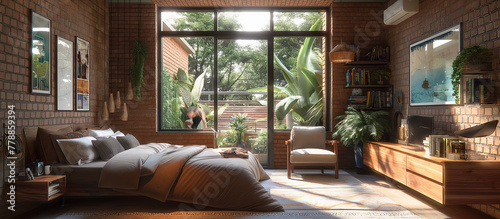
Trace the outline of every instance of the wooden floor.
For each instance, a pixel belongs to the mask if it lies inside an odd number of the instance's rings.
[[[491,218],[487,215],[477,210],[467,206],[444,206],[416,192],[402,186],[388,178],[374,173],[360,175],[351,170],[345,170],[353,176],[369,186],[373,189],[397,203],[401,205],[408,210],[423,218],[439,219],[440,218],[466,219]],[[55,202],[47,203],[36,206],[28,206],[16,208],[17,212],[13,214],[11,213],[5,214],[6,205],[1,205],[3,210],[0,210],[0,218],[32,218],[44,211],[46,213],[40,218],[53,218],[52,216],[62,215],[71,209],[70,203],[78,203],[92,205],[93,201],[88,203],[88,199],[82,199],[79,203],[78,199],[74,199],[68,203],[69,206],[62,208],[53,208],[59,203]],[[143,197],[137,197],[135,201],[143,203],[150,203],[146,205],[157,205],[160,210],[164,204],[155,200]],[[101,202],[111,204],[117,200],[112,199],[102,198]]]
[[[482,212],[468,206],[460,205],[444,206],[422,195],[417,192],[405,187],[389,178],[370,171],[366,174],[361,175],[352,170],[345,170],[361,181],[369,185],[374,189],[421,217],[424,218],[441,219],[439,218],[467,219],[494,218]]]

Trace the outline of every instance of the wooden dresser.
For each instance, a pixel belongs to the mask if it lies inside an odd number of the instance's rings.
[[[442,204],[447,205],[478,204],[483,203],[497,204],[500,203],[500,161],[480,160],[452,160],[444,158],[432,157],[426,156],[424,152],[414,150],[416,147],[384,142],[366,142],[364,145],[364,155],[363,153],[364,164],[374,170],[395,180],[420,193]]]

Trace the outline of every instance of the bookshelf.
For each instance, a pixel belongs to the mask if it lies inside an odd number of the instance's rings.
[[[349,62],[345,63],[345,65],[352,66],[380,66],[387,65],[390,63],[387,61],[351,61],[353,62]]]
[[[473,70],[471,71],[464,71],[462,77],[461,89],[462,95],[462,103],[466,105],[475,104],[497,104],[497,99],[496,95],[498,91],[495,85],[494,71],[488,70],[483,71],[479,70]]]
[[[390,84],[378,84],[375,78],[371,77],[371,75],[374,70],[388,65],[388,61],[352,61],[344,64],[349,68],[346,73],[346,84],[345,88],[357,89],[361,89],[361,93],[351,95],[348,100],[348,107],[370,111],[383,110],[390,110],[393,106],[393,86]]]

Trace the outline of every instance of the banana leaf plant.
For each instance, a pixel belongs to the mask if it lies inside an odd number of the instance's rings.
[[[176,91],[178,96],[181,97],[183,102],[186,107],[194,106],[198,106],[198,102],[200,99],[201,93],[204,87],[205,76],[206,72],[204,72],[195,79],[191,76],[189,76],[183,69],[179,68],[174,80],[176,83]]]
[[[292,112],[299,117],[299,125],[315,125],[323,119],[323,114],[322,75],[322,68],[323,62],[321,53],[312,48],[317,37],[307,37],[299,52],[297,59],[297,63],[295,71],[290,71],[275,54],[274,57],[274,62],[280,69],[287,83],[284,87],[274,86],[275,94],[275,98],[284,98],[275,106],[275,114],[277,121],[281,122],[285,118],[288,113]],[[321,19],[318,19],[309,31],[320,31],[322,27]],[[249,91],[265,91],[268,87],[252,89]]]

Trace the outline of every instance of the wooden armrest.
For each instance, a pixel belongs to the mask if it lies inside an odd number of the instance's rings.
[[[327,143],[328,145],[332,145],[334,149],[334,153],[337,154],[338,154],[338,146],[340,142],[337,140],[328,140]]]

